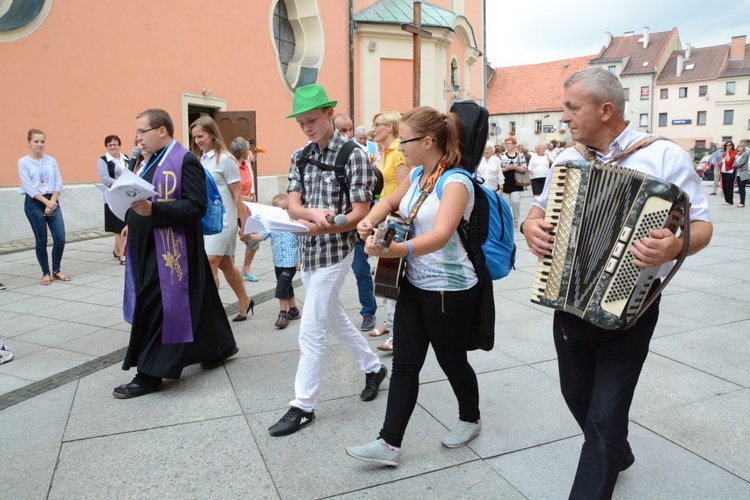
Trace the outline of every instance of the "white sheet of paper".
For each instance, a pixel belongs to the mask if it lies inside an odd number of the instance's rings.
[[[247,234],[266,231],[271,232],[292,232],[296,233],[305,232],[309,232],[308,228],[302,224],[290,220],[288,213],[281,208],[257,203],[248,202],[244,202],[252,214],[248,219],[245,225],[244,232]]]
[[[129,170],[125,170],[109,189],[101,184],[95,185],[103,192],[105,200],[114,214],[120,219],[124,221],[126,213],[132,203],[136,201],[145,200],[157,194],[154,186]]]

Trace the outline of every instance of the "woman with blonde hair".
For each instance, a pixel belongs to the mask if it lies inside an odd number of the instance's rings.
[[[211,174],[220,192],[225,209],[222,233],[204,236],[206,252],[217,287],[219,288],[218,270],[221,269],[227,281],[239,300],[239,312],[233,321],[245,321],[249,312],[254,309],[254,302],[249,296],[244,286],[242,277],[234,262],[238,224],[242,235],[247,215],[246,207],[242,202],[241,179],[238,163],[227,149],[217,125],[211,117],[203,116],[191,123],[190,128],[194,143],[202,152],[201,163]]]
[[[479,281],[473,265],[457,231],[461,218],[469,219],[474,203],[474,186],[469,177],[459,172],[444,174],[446,170],[461,164],[460,140],[461,122],[455,114],[446,114],[429,107],[419,107],[404,114],[399,125],[399,149],[410,164],[420,166],[411,173],[409,182],[403,182],[392,192],[380,200],[357,226],[360,236],[366,239],[366,252],[381,258],[400,258],[406,261],[406,276],[402,280],[396,308],[393,371],[391,377],[385,418],[378,439],[368,444],[346,448],[347,454],[360,460],[383,465],[398,466],[401,453],[400,448],[409,421],[416,404],[419,390],[419,375],[431,344],[441,368],[447,376],[458,403],[458,421],[442,441],[443,447],[452,448],[464,445],[477,436],[481,429],[477,377],[467,358],[469,343],[467,325],[471,325],[480,301]],[[396,209],[411,219],[412,237],[406,241],[392,243],[387,250],[376,245],[372,229]],[[442,192],[439,197],[436,186],[439,179],[442,183]]]
[[[375,142],[384,146],[380,162],[378,166],[382,173],[384,181],[384,187],[381,196],[385,197],[394,191],[408,176],[411,167],[407,165],[403,154],[399,149],[398,137],[401,114],[396,111],[385,111],[373,116],[372,132]],[[374,337],[390,333],[390,336],[386,342],[380,344],[376,347],[382,351],[393,351],[394,328],[393,324],[396,301],[392,299],[383,298],[386,315],[383,326],[369,331],[369,336]]]

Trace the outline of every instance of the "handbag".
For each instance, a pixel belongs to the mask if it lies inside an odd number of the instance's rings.
[[[531,185],[531,176],[527,168],[525,172],[522,173],[517,171],[514,172],[515,180],[515,184],[518,186],[527,186]]]
[[[738,177],[740,181],[746,182],[746,181],[750,180],[750,171],[747,166],[746,166],[738,168],[737,170],[737,177]]]

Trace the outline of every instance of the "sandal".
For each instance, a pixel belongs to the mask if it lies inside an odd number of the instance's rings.
[[[70,277],[65,275],[60,271],[55,271],[57,272],[53,272],[52,277],[56,280],[65,281],[63,282],[71,281]]]
[[[393,351],[393,338],[391,336],[385,343],[377,345],[377,349],[381,351]]]
[[[123,257],[119,257],[120,266],[121,265],[126,265],[126,259],[123,255]]]
[[[384,325],[379,328],[374,329],[370,330],[368,334],[369,334],[370,337],[378,337],[389,333],[389,332],[388,328]]]
[[[47,275],[44,275],[40,283],[41,285],[46,286],[50,285],[51,283],[51,277],[48,273]]]
[[[746,206],[743,204],[738,204],[737,207],[739,208],[743,208]]]

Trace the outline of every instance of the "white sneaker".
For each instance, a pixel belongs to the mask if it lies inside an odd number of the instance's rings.
[[[467,422],[459,420],[450,433],[445,436],[441,443],[444,446],[448,448],[454,448],[462,446],[466,444],[476,437],[480,433],[482,425],[481,419],[478,423]]]
[[[346,453],[352,457],[367,462],[391,466],[398,466],[401,454],[400,450],[392,450],[386,442],[381,437],[373,442],[363,445],[346,448]]]
[[[2,364],[10,361],[14,358],[12,352],[8,351],[7,346],[0,350],[0,364]]]

